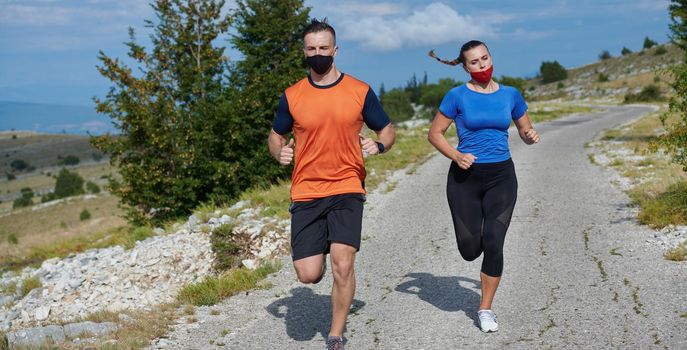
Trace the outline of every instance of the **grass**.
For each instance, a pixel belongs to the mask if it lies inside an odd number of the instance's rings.
[[[98,248],[104,248],[119,245],[123,246],[128,249],[132,248],[136,242],[155,235],[150,227],[149,227],[121,226],[77,237],[60,240],[54,240],[38,245],[33,246],[20,255],[11,254],[5,255],[0,255],[0,272],[12,270],[18,270],[27,266],[37,266],[47,259],[56,258],[63,258],[71,254],[85,251],[89,249]]]
[[[23,280],[21,284],[21,296],[22,298],[29,294],[31,291],[37,288],[40,288],[41,286],[40,280],[38,276],[33,276],[35,277],[30,277]]]
[[[662,228],[668,225],[684,225],[687,221],[687,182],[680,182],[671,186],[663,192],[656,195],[647,192],[640,188],[631,191],[630,195],[634,202],[638,204],[641,208],[638,216],[639,221],[654,228]]]
[[[591,107],[575,105],[573,104],[552,103],[532,102],[528,111],[528,115],[532,123],[548,121],[559,118],[563,116],[575,113],[587,113],[592,111]]]
[[[181,289],[177,298],[179,302],[186,304],[198,306],[207,305],[214,305],[223,299],[242,291],[252,289],[258,287],[258,282],[268,275],[279,270],[281,267],[279,263],[267,263],[254,270],[249,270],[245,268],[238,268],[218,276],[209,276],[199,283],[188,285]]]
[[[668,260],[675,261],[683,261],[687,260],[687,242],[684,242],[672,249],[670,249],[664,254],[664,258]]]
[[[82,197],[72,198],[67,201],[36,210],[28,208],[0,217],[0,270],[4,269],[2,262],[8,259],[23,257],[31,254],[32,250],[55,246],[59,246],[68,241],[93,240],[92,236],[98,236],[98,232],[103,232],[126,225],[126,221],[118,215],[122,213],[118,206],[118,200],[115,196],[107,195],[101,195],[92,199],[86,199]],[[88,221],[80,221],[80,214],[87,207],[91,217]],[[15,235],[18,244],[11,244],[5,236]]]
[[[633,185],[628,194],[633,201],[640,209],[638,216],[639,221],[654,228],[660,228],[670,225],[682,225],[687,224],[687,176],[680,166],[671,162],[669,158],[661,153],[654,153],[650,147],[650,143],[663,128],[659,116],[666,111],[663,105],[660,110],[645,117],[631,124],[622,126],[608,131],[601,137],[601,141],[614,141],[603,146],[606,153],[610,153],[613,160],[611,164],[624,176],[630,179]],[[627,154],[627,150],[631,150],[632,157],[626,157],[622,160],[612,154],[616,153]],[[677,122],[678,116],[669,115],[666,123],[671,124]]]

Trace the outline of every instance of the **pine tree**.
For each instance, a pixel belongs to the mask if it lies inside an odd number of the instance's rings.
[[[208,199],[236,171],[236,166],[214,161],[221,144],[213,132],[226,119],[222,109],[228,107],[223,95],[222,80],[228,70],[223,48],[214,46],[213,41],[228,31],[231,20],[220,13],[224,1],[202,0],[157,0],[152,5],[157,18],[156,23],[146,20],[146,26],[153,29],[151,36],[152,50],[148,51],[136,42],[134,30],[129,28],[128,56],[136,63],[136,72],[118,60],[110,57],[100,51],[98,71],[114,83],[104,99],[95,98],[98,112],[108,114],[118,128],[119,135],[106,135],[94,138],[93,143],[101,151],[110,155],[111,162],[119,168],[122,181],[112,181],[110,187],[128,209],[128,217],[134,221],[160,220],[184,214],[200,202]]]
[[[233,16],[235,23],[236,34],[231,38],[231,44],[243,54],[244,59],[233,64],[231,68],[230,88],[228,93],[234,102],[234,119],[226,126],[224,139],[228,148],[240,164],[242,171],[231,185],[238,189],[243,189],[272,182],[277,178],[284,178],[290,174],[291,167],[282,167],[271,157],[265,142],[270,130],[281,94],[290,85],[305,77],[307,72],[303,51],[302,33],[308,22],[309,8],[304,7],[302,0],[239,0]]]

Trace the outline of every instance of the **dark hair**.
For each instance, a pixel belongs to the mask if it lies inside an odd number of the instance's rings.
[[[331,33],[334,38],[334,42],[336,42],[336,34],[334,29],[328,22],[326,17],[321,20],[321,21],[315,18],[311,19],[311,21],[305,28],[302,35],[303,40],[307,34],[320,32],[327,31]]]
[[[484,42],[477,40],[470,40],[461,46],[461,48],[458,57],[453,60],[449,61],[450,60],[445,60],[438,58],[432,49],[429,53],[429,56],[433,58],[442,63],[455,66],[456,65],[465,63],[465,59],[464,54],[465,52],[470,50],[481,45],[488,49],[488,48]]]

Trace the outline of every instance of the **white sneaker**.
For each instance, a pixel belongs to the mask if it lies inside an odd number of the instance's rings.
[[[498,325],[497,321],[496,316],[492,310],[479,310],[478,315],[480,323],[480,327],[483,332],[494,332],[498,331]]]

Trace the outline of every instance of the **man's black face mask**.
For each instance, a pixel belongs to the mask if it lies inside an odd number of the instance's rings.
[[[316,73],[321,75],[327,72],[331,66],[333,62],[333,56],[316,55],[307,57],[306,58],[307,63]]]

